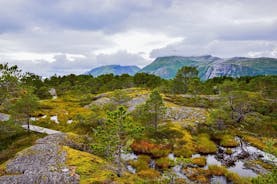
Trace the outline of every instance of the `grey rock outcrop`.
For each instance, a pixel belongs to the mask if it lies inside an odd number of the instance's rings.
[[[54,134],[38,140],[35,145],[22,151],[15,156],[15,158],[9,161],[6,166],[6,174],[7,175],[0,177],[0,183],[3,184],[75,184],[79,183],[79,176],[75,174],[73,176],[70,172],[70,168],[66,164],[66,152],[62,150],[61,145],[66,145],[67,141],[66,135],[62,134]]]

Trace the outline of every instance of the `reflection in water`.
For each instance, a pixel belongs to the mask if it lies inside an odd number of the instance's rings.
[[[277,159],[276,157],[257,148],[248,144],[247,142],[242,141],[243,147],[243,149],[249,153],[250,157],[246,159],[239,159],[236,161],[234,166],[226,168],[230,171],[236,173],[241,176],[246,177],[254,177],[258,175],[258,174],[254,172],[252,168],[245,167],[245,162],[249,160],[250,159],[256,159],[262,157],[261,159],[268,162],[272,162],[273,161],[276,165],[277,163]],[[198,154],[194,154],[191,158],[196,158],[202,156],[206,157],[207,165],[203,168],[207,170],[209,165],[217,165],[222,166],[223,164],[223,160],[216,158],[216,154],[202,155]],[[172,170],[176,175],[177,177],[182,178],[188,180],[188,179],[184,173],[183,174],[183,169],[182,165],[175,165],[172,169]],[[226,177],[222,176],[213,176],[211,179],[211,183],[229,184],[230,182],[227,181]],[[233,154],[231,155],[224,154],[225,159],[226,158],[230,157],[235,157],[241,153],[242,153],[242,149],[239,145],[238,147],[232,148]],[[133,153],[126,153],[128,154],[123,154],[123,160],[133,160],[137,159],[137,155]],[[174,161],[177,159],[176,158],[172,152],[168,156],[169,159]],[[131,173],[135,173],[135,169],[130,166],[127,166],[127,168]],[[152,159],[150,165],[151,168],[155,168],[155,160]],[[226,150],[226,148],[220,147],[224,150]]]
[[[210,183],[213,184],[228,184],[231,182],[228,182],[226,177],[224,176],[213,176],[211,179]]]
[[[235,164],[235,166],[230,167],[227,169],[238,174],[241,176],[248,177],[254,177],[258,175],[250,169],[244,167],[244,162],[240,161],[237,161]]]

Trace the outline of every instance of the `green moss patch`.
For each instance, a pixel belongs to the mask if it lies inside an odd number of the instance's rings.
[[[223,135],[220,142],[220,145],[224,147],[235,147],[239,146],[239,142],[235,140],[235,138],[233,136],[229,135]]]
[[[86,152],[75,150],[64,145],[63,150],[65,150],[67,154],[67,159],[66,164],[71,168],[75,168],[76,170],[76,174],[80,175],[80,183],[87,184],[85,183],[102,182],[111,178],[114,174],[111,170],[107,169],[107,162],[101,158],[97,156],[90,154]]]
[[[211,142],[210,138],[208,134],[202,134],[198,135],[196,139],[197,145],[197,149],[199,153],[205,154],[216,153],[217,149],[216,145],[212,140]]]

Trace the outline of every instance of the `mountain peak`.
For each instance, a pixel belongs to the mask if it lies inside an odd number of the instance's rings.
[[[135,66],[130,66],[112,65],[106,65],[98,67],[97,67],[85,73],[85,74],[94,76],[95,77],[100,76],[98,75],[109,74],[119,75],[126,74],[133,75],[139,71],[140,69],[139,67]]]

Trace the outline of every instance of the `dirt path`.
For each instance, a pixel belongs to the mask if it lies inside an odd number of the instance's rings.
[[[61,134],[62,132],[46,128],[45,128],[38,126],[34,125],[30,125],[30,130],[36,132],[41,133],[45,133],[49,135],[52,134]],[[23,125],[21,126],[25,129],[28,129],[28,126],[27,125]]]

